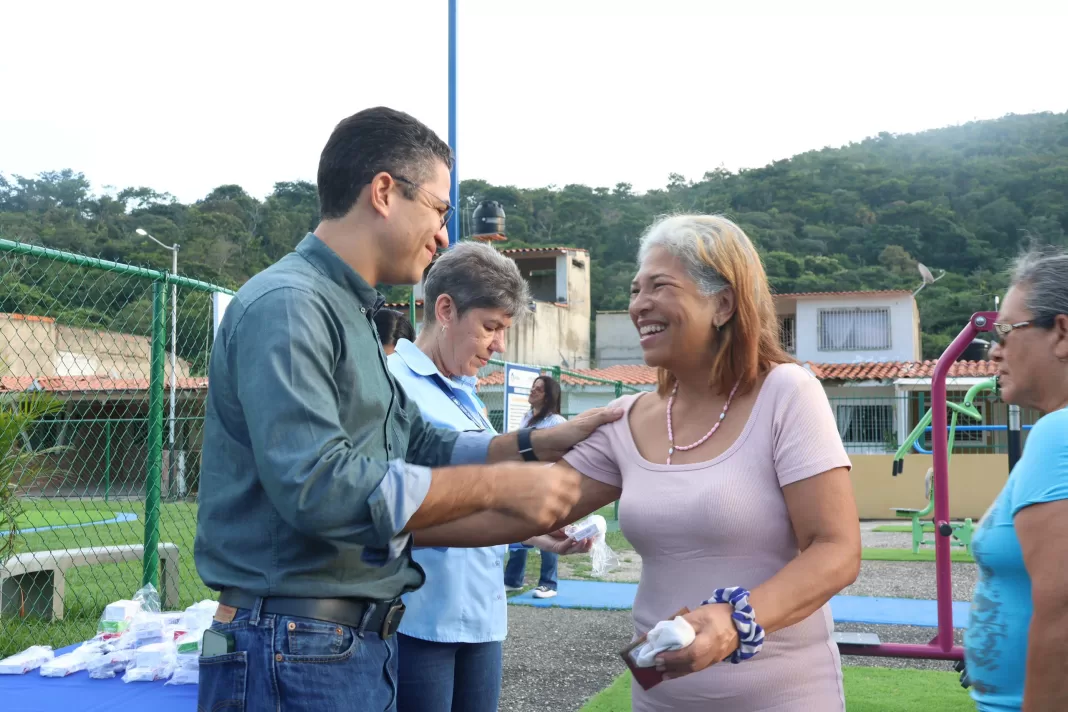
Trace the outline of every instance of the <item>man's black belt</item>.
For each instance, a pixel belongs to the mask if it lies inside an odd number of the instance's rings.
[[[262,598],[261,613],[302,617],[351,627],[360,632],[367,630],[377,632],[383,639],[395,634],[406,608],[399,598],[387,601],[350,598],[304,598],[271,596]],[[219,604],[235,608],[252,609],[260,597],[237,589],[227,588],[221,593]]]

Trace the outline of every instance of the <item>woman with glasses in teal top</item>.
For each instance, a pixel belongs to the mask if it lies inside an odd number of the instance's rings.
[[[502,670],[502,644],[507,632],[507,598],[502,574],[507,545],[472,548],[413,548],[413,559],[425,570],[426,582],[421,588],[403,596],[407,610],[398,630],[398,712],[498,712]],[[394,377],[431,425],[464,431],[493,431],[484,405],[476,394],[477,372],[497,353],[503,352],[506,330],[529,303],[529,290],[515,263],[488,245],[471,242],[456,245],[436,260],[425,281],[424,324],[414,343],[401,338],[387,361]],[[590,550],[588,544],[578,544],[546,535],[530,538],[525,543],[556,554]]]
[[[971,681],[970,693],[980,712],[1068,710],[1068,576],[1065,565],[1068,560],[1068,252],[1035,249],[1020,258],[994,327],[997,341],[990,358],[997,364],[1001,399],[1042,413],[1027,437],[1022,454],[997,498],[981,521],[970,546],[979,571],[964,642],[967,678]]]

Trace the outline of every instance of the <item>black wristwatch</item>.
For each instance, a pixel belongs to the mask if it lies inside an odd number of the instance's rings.
[[[534,452],[531,439],[531,434],[534,428],[521,428],[517,433],[517,437],[519,453],[525,461],[539,461]]]

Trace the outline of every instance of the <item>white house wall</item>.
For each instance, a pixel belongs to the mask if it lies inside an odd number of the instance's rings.
[[[595,359],[597,368],[603,368],[615,365],[639,365],[644,364],[643,354],[636,329],[627,312],[601,312],[596,314],[596,348]]]
[[[921,351],[917,336],[914,301],[910,295],[903,294],[858,298],[855,294],[845,298],[807,299],[798,299],[796,303],[795,338],[796,356],[799,360],[817,363],[844,363],[884,361],[920,361]],[[829,309],[858,309],[889,308],[890,328],[890,348],[873,350],[830,350],[824,351],[819,349],[819,311]]]

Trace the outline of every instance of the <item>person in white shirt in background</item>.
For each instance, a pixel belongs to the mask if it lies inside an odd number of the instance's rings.
[[[541,375],[534,381],[528,398],[531,408],[523,417],[520,428],[528,427],[537,429],[553,427],[567,421],[560,413],[561,407],[561,391],[559,383],[551,376]],[[521,590],[524,585],[524,577],[528,551],[531,547],[525,544],[510,544],[509,557],[504,576],[506,591],[511,592]],[[549,551],[541,550],[541,566],[538,584],[532,595],[537,598],[550,598],[557,595],[557,573],[558,555]]]

